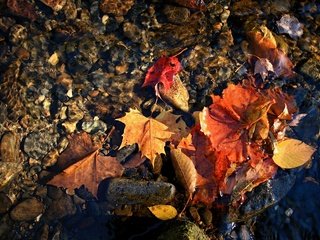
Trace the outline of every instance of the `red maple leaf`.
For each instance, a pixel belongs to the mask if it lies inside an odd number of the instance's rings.
[[[147,73],[143,84],[142,87],[150,86],[155,87],[155,90],[158,97],[160,97],[158,92],[158,88],[157,87],[159,83],[163,84],[164,90],[165,91],[167,91],[173,84],[174,79],[174,75],[181,71],[182,67],[176,55],[170,57],[164,56],[160,57],[155,63],[154,65],[149,68]]]

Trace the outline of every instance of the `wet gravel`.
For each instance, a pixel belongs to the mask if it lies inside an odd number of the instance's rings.
[[[224,197],[216,210],[202,205],[189,208],[184,217],[193,223],[176,221],[171,225],[152,220],[146,206],[151,203],[165,203],[173,199],[180,204],[184,200],[182,190],[166,182],[167,178],[174,179],[172,168],[164,159],[164,166],[168,172],[165,177],[151,171],[147,162],[136,168],[126,170],[125,177],[130,178],[122,187],[129,195],[132,184],[140,191],[141,179],[151,182],[150,192],[154,193],[154,199],[132,196],[133,203],[126,198],[117,203],[118,194],[115,184],[109,192],[113,204],[102,200],[98,201],[84,187],[70,192],[45,184],[46,180],[62,151],[66,148],[69,134],[85,131],[97,140],[115,127],[113,139],[107,139],[102,152],[116,155],[122,161],[136,151],[135,145],[122,153],[114,152],[120,145],[121,126],[114,119],[122,116],[130,108],[138,108],[149,115],[156,98],[151,88],[141,88],[147,69],[162,55],[173,55],[185,49],[179,56],[183,68],[180,77],[189,94],[189,113],[184,113],[174,106],[158,101],[159,109],[173,109],[175,113],[184,115],[185,119],[190,119],[190,113],[201,109],[210,103],[209,94],[220,94],[228,83],[241,81],[252,70],[246,61],[245,48],[245,25],[249,22],[267,25],[269,29],[282,36],[288,47],[288,56],[294,64],[295,78],[271,78],[266,80],[266,85],[276,85],[295,96],[300,113],[307,114],[296,127],[291,127],[289,134],[314,146],[319,146],[320,44],[320,4],[315,1],[248,1],[206,1],[206,9],[201,11],[189,7],[179,1],[109,0],[96,1],[50,0],[35,1],[19,0],[10,0],[0,3],[0,126],[0,239],[122,239],[167,238],[174,230],[190,226],[180,236],[193,229],[201,233],[202,239],[219,237],[229,239],[320,239],[319,184],[320,179],[319,150],[314,156],[312,163],[305,168],[278,173],[280,177],[289,172],[295,180],[293,187],[283,199],[278,187],[270,196],[272,201],[261,205],[261,198],[272,191],[272,182],[254,191],[250,202],[243,206],[241,214],[251,214],[244,222],[231,223],[225,220],[228,210],[223,208]],[[285,14],[296,17],[300,24],[298,35],[286,34],[284,29],[277,26]],[[273,206],[256,217],[266,206]],[[141,221],[151,221],[141,227]],[[193,239],[194,233],[190,233],[188,239]],[[281,186],[287,186],[287,182],[283,181]],[[123,233],[124,225],[127,232]]]

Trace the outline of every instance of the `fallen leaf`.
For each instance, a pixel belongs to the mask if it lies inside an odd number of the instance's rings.
[[[195,190],[197,179],[197,172],[193,163],[191,159],[179,149],[175,149],[171,148],[170,154],[175,172],[178,180],[188,193],[188,198],[191,199],[193,194]]]
[[[158,92],[157,88],[159,83],[163,84],[164,92],[165,92],[169,90],[173,84],[174,80],[173,78],[177,73],[181,71],[182,67],[177,57],[175,56],[168,57],[166,56],[162,56],[156,61],[154,65],[149,68],[147,73],[143,84],[142,87],[150,86],[155,87],[156,94]],[[159,94],[158,97],[160,97]]]
[[[81,132],[83,133],[73,134],[68,136],[69,143],[67,147],[61,154],[58,159],[56,164],[53,168],[53,170],[60,171],[64,170],[65,169],[71,165],[91,154],[97,151],[100,147],[100,145],[94,143],[91,138],[90,135],[85,132]]]
[[[146,161],[146,158],[145,157],[141,157],[141,153],[139,152],[135,154],[128,160],[123,164],[122,164],[124,168],[135,168],[139,166],[144,162]]]
[[[173,83],[171,87],[167,90],[161,85],[158,86],[158,95],[160,95],[161,99],[165,100],[172,104],[174,106],[186,112],[187,112],[189,111],[189,107],[188,103],[189,99],[189,94],[186,88],[182,82],[179,76],[180,75],[176,75],[175,74]]]
[[[274,152],[273,159],[276,164],[282,168],[287,169],[295,168],[303,165],[308,162],[311,158],[311,157],[316,150],[316,149],[310,146],[299,140],[290,138],[277,143],[275,146]]]
[[[180,115],[175,115],[168,111],[162,111],[155,119],[164,124],[167,126],[168,126],[168,130],[173,133],[170,140],[171,140],[171,142],[177,145],[181,140],[182,138],[187,136],[189,132],[189,129],[186,124],[183,120]]]
[[[222,151],[227,157],[230,162],[243,162],[249,157],[248,152],[252,151],[251,146],[249,143],[251,139],[264,139],[268,137],[269,126],[267,118],[267,113],[270,107],[274,102],[260,93],[252,87],[246,87],[239,85],[230,84],[223,92],[223,97],[217,96],[212,96],[213,103],[210,107],[210,109],[206,108],[200,113],[200,119],[201,131],[210,139],[213,149],[218,151]]]
[[[83,185],[95,196],[97,196],[97,192],[100,182],[106,178],[111,177],[120,177],[122,174],[124,169],[120,163],[113,157],[100,156],[97,150],[74,164],[65,169],[65,170],[57,175],[51,180],[47,183],[49,184],[73,190]]]
[[[165,142],[169,140],[173,133],[169,131],[168,127],[164,124],[156,120],[151,118],[147,118],[141,114],[138,110],[131,109],[124,117],[117,119],[126,125],[124,130],[122,143],[120,147],[137,143],[142,154],[142,157],[147,157],[151,162],[153,166],[155,159],[158,154],[165,153],[164,150]]]
[[[37,19],[38,15],[35,9],[35,8],[34,4],[26,0],[8,0],[7,3],[8,8],[15,14],[22,17],[30,19],[31,21],[35,21]]]
[[[175,218],[177,215],[177,211],[173,206],[169,205],[153,205],[155,206],[148,207],[148,208],[154,216],[161,220],[169,220]]]
[[[276,39],[274,35],[266,26],[262,25],[263,26],[253,28],[252,30],[248,31],[247,35],[249,43],[249,48],[251,53],[259,58],[263,58],[268,59],[273,66],[274,72],[278,76],[290,77],[294,75],[293,70],[293,65],[289,58],[286,55],[283,49],[278,48]]]
[[[263,80],[268,76],[269,72],[274,72],[274,70],[273,66],[268,59],[264,58],[259,58],[259,59],[255,61],[254,68],[254,74],[260,74]]]

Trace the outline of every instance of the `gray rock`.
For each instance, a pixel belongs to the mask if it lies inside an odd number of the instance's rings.
[[[51,221],[53,220],[62,218],[68,215],[72,215],[75,214],[76,210],[76,208],[70,196],[66,194],[62,194],[61,198],[53,200],[49,205],[47,209],[44,214],[43,218],[47,221]]]
[[[37,198],[30,198],[23,201],[13,208],[14,209],[10,212],[10,216],[13,220],[18,221],[28,221],[33,220],[43,212],[44,208],[44,204],[36,199]]]
[[[188,221],[184,221],[180,222],[176,222],[172,224],[170,224],[169,229],[161,234],[157,239],[158,240],[174,240],[178,239],[189,240],[209,240],[209,237],[205,234],[203,230],[199,228],[196,224]]]
[[[139,42],[141,40],[142,36],[141,29],[140,31],[139,27],[132,23],[128,22],[127,22],[123,24],[123,29],[124,35],[132,41],[135,42]]]
[[[97,117],[94,118],[94,119],[90,121],[86,121],[82,123],[82,129],[86,132],[92,134],[99,132],[105,132],[107,129],[107,124],[106,124]]]
[[[50,133],[48,130],[41,130],[43,131],[34,132],[30,133],[25,139],[23,149],[24,147],[24,150],[28,156],[39,160],[46,156],[46,155],[49,151],[57,146],[58,135]]]
[[[132,204],[138,204],[150,206],[150,205],[163,204],[167,203],[173,200],[176,191],[175,186],[169,183],[163,182],[136,180],[116,178],[109,180],[107,184],[107,188],[104,193],[107,200],[110,204],[115,206],[119,205]]]

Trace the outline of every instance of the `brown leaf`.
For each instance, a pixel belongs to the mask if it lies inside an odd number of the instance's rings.
[[[164,124],[167,126],[168,126],[169,131],[173,133],[170,140],[175,144],[178,144],[181,140],[182,138],[187,136],[189,132],[188,130],[189,130],[186,124],[182,119],[180,115],[175,115],[168,111],[164,111],[160,113],[155,119]]]
[[[197,179],[197,173],[194,165],[191,159],[179,149],[175,149],[171,148],[170,154],[175,172],[178,180],[185,189],[187,192],[190,199],[192,195],[195,190]]]
[[[141,153],[139,152],[135,154],[130,158],[130,159],[126,161],[123,165],[124,168],[134,168],[140,166],[144,161],[145,163],[146,158],[145,157],[141,157]]]
[[[151,162],[153,166],[155,159],[158,154],[165,153],[164,150],[165,142],[169,140],[173,133],[169,131],[168,127],[164,124],[154,119],[144,117],[139,111],[134,109],[130,109],[130,112],[123,117],[117,120],[122,122],[126,125],[124,130],[122,143],[120,147],[137,143],[142,154],[142,157],[147,157]]]
[[[96,151],[100,148],[100,146],[96,144],[94,144],[90,136],[90,135],[85,132],[81,132],[83,133],[69,135],[68,137],[69,141],[69,144],[67,148],[61,153],[55,166],[54,165],[54,170],[59,171],[66,169],[66,168],[80,160],[91,154]]]
[[[162,98],[170,103],[174,106],[186,112],[189,110],[188,102],[189,100],[189,94],[186,88],[182,82],[179,76],[180,75],[174,75],[173,79],[174,79],[172,86],[167,90],[165,89],[163,85],[158,85],[158,90],[161,97]]]
[[[88,155],[76,163],[70,166],[47,183],[57,186],[72,189],[78,188],[82,185],[88,188],[89,191],[96,197],[98,188],[100,182],[106,178],[111,177],[120,177],[123,172],[123,168],[121,164],[114,157],[110,157],[102,156],[98,155],[98,150]]]

